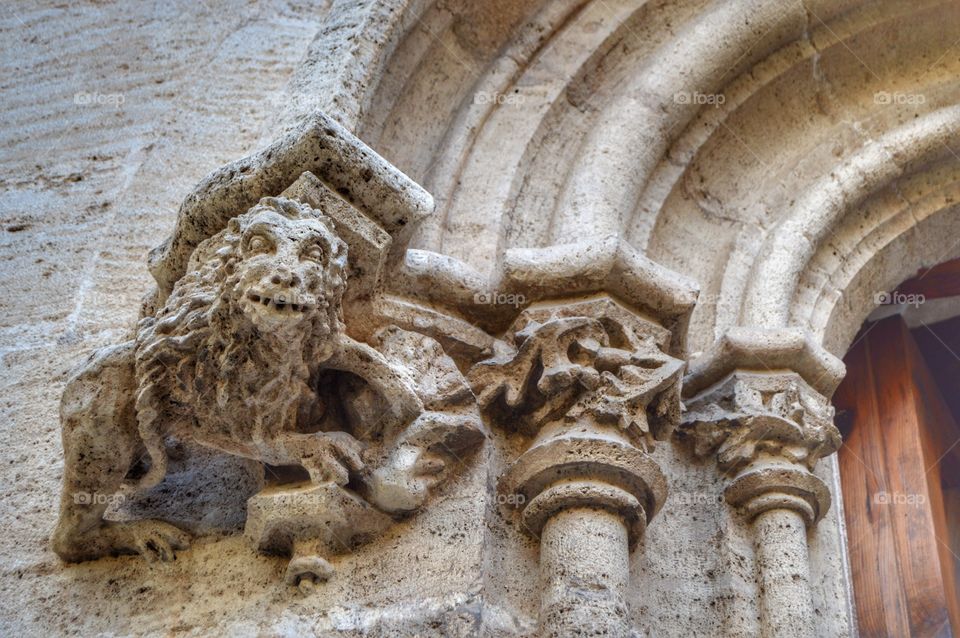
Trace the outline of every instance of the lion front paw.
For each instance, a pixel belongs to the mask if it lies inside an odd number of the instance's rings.
[[[150,562],[157,560],[166,561],[174,560],[176,550],[189,548],[190,538],[189,534],[170,524],[156,520],[145,520],[122,523],[114,523],[109,526],[108,535],[112,537],[114,553],[136,553],[141,555]]]
[[[365,445],[346,432],[328,432],[303,437],[303,449],[298,455],[303,466],[309,473],[313,482],[317,483],[333,481],[342,486],[349,482],[350,473],[362,470],[364,466],[362,455]]]
[[[370,502],[382,510],[393,513],[403,513],[410,512],[418,508],[425,502],[429,491],[438,483],[447,464],[440,455],[414,445],[401,445],[391,455],[385,465],[373,472],[368,485]]]

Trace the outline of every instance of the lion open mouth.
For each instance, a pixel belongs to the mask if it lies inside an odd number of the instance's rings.
[[[299,304],[277,299],[261,294],[251,292],[246,296],[249,300],[266,308],[279,312],[307,313],[312,307],[307,304]]]

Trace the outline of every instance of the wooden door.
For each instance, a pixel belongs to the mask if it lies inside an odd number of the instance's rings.
[[[849,373],[834,397],[844,441],[839,458],[855,599],[860,632],[865,638],[893,636],[960,637],[960,600],[956,584],[959,561],[957,491],[960,481],[960,431],[910,332],[899,317],[892,317],[866,326],[846,358]],[[955,381],[960,392],[960,378]]]

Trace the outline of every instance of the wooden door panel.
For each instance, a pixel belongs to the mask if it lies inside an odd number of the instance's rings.
[[[839,457],[854,584],[861,636],[952,636],[960,626],[960,612],[955,585],[955,559],[950,547],[950,532],[944,507],[940,460],[960,435],[959,431],[908,329],[897,316],[868,327],[847,356],[848,376],[835,395],[834,404],[845,414],[845,442]]]
[[[867,345],[862,343],[847,355],[848,374],[834,396],[834,403],[839,411],[845,412],[853,426],[845,436],[844,446],[838,451],[848,537],[848,541],[860,632],[861,636],[908,636],[910,631],[905,593],[901,587],[885,587],[884,583],[899,581],[899,566],[896,560],[876,560],[876,556],[896,556],[894,521],[890,509],[878,507],[873,501],[876,495],[889,489],[885,478],[888,473],[882,445],[872,444],[882,437],[872,368],[868,364]]]

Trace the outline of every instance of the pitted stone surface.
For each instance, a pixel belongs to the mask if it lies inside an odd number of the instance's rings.
[[[197,536],[175,563],[147,564],[134,557],[107,558],[66,568],[49,548],[61,478],[57,404],[70,370],[96,348],[127,341],[153,283],[143,255],[171,232],[178,206],[212,171],[250,156],[300,128],[319,108],[433,195],[437,210],[411,236],[406,258],[383,270],[390,293],[347,320],[355,337],[403,356],[420,345],[377,342],[376,328],[389,324],[430,337],[465,373],[474,363],[502,354],[499,337],[527,305],[569,295],[611,294],[631,310],[672,315],[670,354],[693,365],[734,329],[799,332],[834,356],[842,356],[882,292],[889,292],[919,268],[958,256],[957,76],[960,5],[942,0],[868,2],[864,0],[710,2],[323,0],[224,4],[165,2],[120,7],[112,4],[14,4],[0,12],[0,82],[4,87],[0,153],[0,411],[7,425],[4,463],[0,464],[0,634],[530,636],[536,631],[542,588],[537,543],[503,510],[495,479],[527,448],[528,440],[495,427],[478,459],[458,465],[457,478],[438,487],[428,508],[398,522],[375,541],[331,559],[335,580],[292,603],[284,579],[286,559],[258,555],[241,535],[243,503],[281,473],[189,445],[168,447],[167,479],[143,495],[110,503],[109,518],[165,518]],[[755,528],[725,502],[728,478],[680,446],[661,444],[650,454],[669,481],[670,495],[629,560],[627,622],[639,635],[760,635]],[[835,503],[807,536],[814,635],[853,636],[838,480],[833,456],[822,458],[814,470]],[[795,371],[826,398],[842,371],[815,357]],[[671,294],[655,295],[641,285],[651,271],[672,270],[678,278]],[[275,193],[247,193],[243,212],[263,195],[275,195],[312,167],[293,166]],[[790,583],[800,570],[770,571],[771,583]],[[399,444],[394,467],[406,468],[409,448]],[[622,533],[615,525],[592,531],[609,539]],[[603,565],[621,565],[622,556],[603,556]],[[511,294],[516,305],[486,301]],[[764,522],[777,537],[784,522]]]

